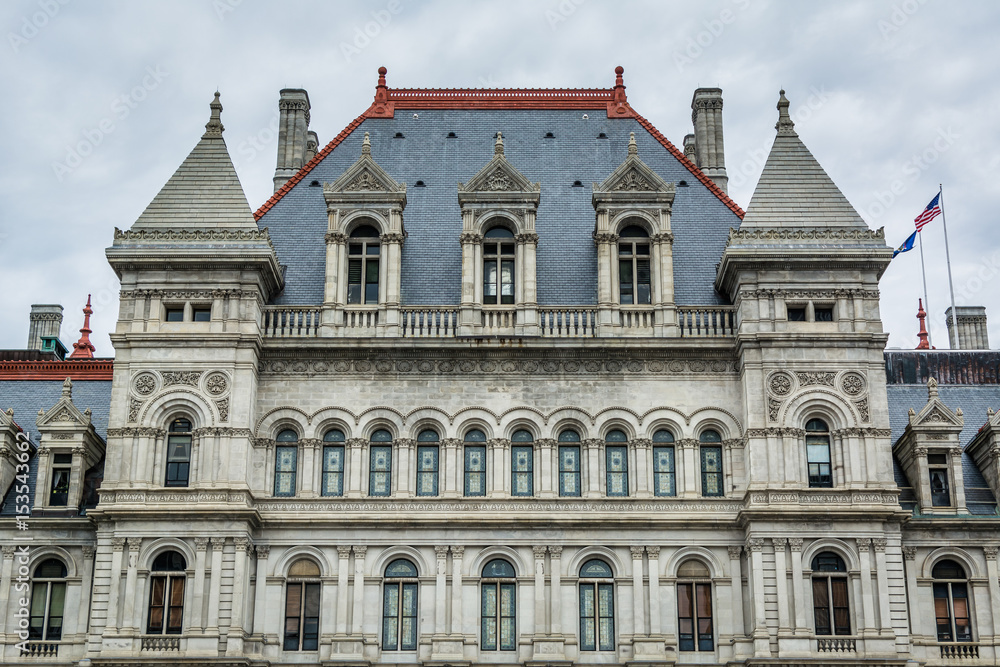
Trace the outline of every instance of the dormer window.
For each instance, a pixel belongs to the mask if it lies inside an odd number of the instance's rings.
[[[951,503],[949,477],[949,472],[947,466],[947,454],[927,454],[928,469],[932,506],[937,507],[950,507]]]
[[[631,225],[622,230],[619,240],[619,287],[621,304],[651,304],[651,296],[650,247],[649,236],[645,230],[636,225]]]
[[[370,225],[361,225],[352,231],[348,247],[348,296],[347,303],[352,304],[378,304],[379,280],[380,241],[378,231]]]
[[[55,507],[67,507],[70,482],[72,461],[72,454],[66,453],[58,453],[53,455],[52,481],[49,505]]]
[[[505,304],[515,304],[515,239],[513,233],[504,227],[494,227],[484,234],[483,251],[483,303],[488,305]]]

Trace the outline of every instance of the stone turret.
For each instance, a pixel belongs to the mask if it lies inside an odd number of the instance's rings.
[[[691,104],[694,129],[693,141],[697,165],[723,192],[727,192],[728,180],[725,163],[722,114],[723,102],[721,88],[699,88],[694,93]],[[684,141],[685,153],[689,151],[689,142],[686,136]]]
[[[303,89],[284,89],[280,91],[279,108],[279,129],[276,170],[274,177],[274,191],[278,191],[315,153],[318,147],[318,138],[315,133],[308,130],[310,119],[310,104],[307,91]]]

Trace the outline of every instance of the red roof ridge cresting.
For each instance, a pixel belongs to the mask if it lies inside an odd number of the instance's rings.
[[[83,380],[111,381],[113,379],[114,359],[85,359],[87,360],[43,361],[0,361],[0,380],[8,381],[13,380],[57,380],[61,381],[68,377],[74,381]]]

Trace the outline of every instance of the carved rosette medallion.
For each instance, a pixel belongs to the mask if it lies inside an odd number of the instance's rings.
[[[864,394],[867,388],[865,379],[860,373],[854,372],[848,372],[843,375],[841,379],[840,386],[842,391],[849,396],[856,397]]]
[[[156,376],[152,372],[145,371],[137,374],[134,378],[132,384],[133,392],[138,396],[143,397],[147,397],[155,393],[158,383]]]
[[[788,372],[780,371],[772,374],[768,382],[768,389],[774,396],[781,397],[786,397],[791,393],[793,386],[793,378]]]
[[[229,389],[229,380],[225,373],[219,372],[213,372],[206,376],[204,385],[206,393],[214,397],[220,397],[226,394]]]

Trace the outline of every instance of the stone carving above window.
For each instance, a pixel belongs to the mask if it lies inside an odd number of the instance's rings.
[[[650,191],[655,189],[652,184],[639,173],[637,169],[632,169],[613,186],[611,190],[618,191]]]
[[[350,192],[363,191],[385,191],[388,189],[369,171],[364,171],[363,173],[352,180],[343,190]]]

